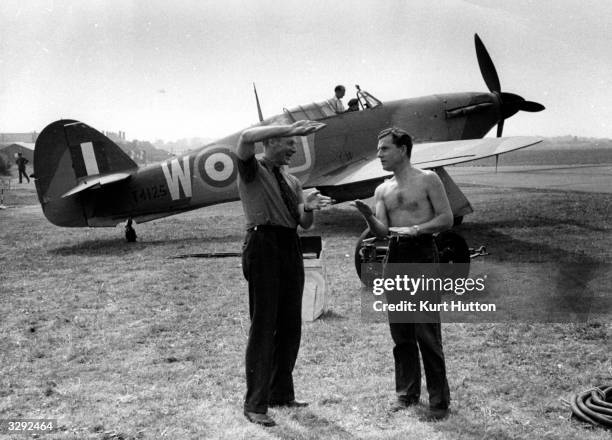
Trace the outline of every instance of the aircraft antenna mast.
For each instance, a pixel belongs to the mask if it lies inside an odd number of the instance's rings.
[[[253,83],[253,87],[256,101],[258,113],[259,121],[262,122],[263,122],[263,117],[261,108],[257,92],[256,88],[255,83]]]

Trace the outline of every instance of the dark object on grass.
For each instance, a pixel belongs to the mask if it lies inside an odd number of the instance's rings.
[[[322,249],[322,243],[321,236],[300,236],[300,244],[304,258],[311,258],[315,256],[319,259]],[[243,254],[240,252],[206,252],[204,253],[181,254],[170,258],[174,259],[193,258],[216,258],[239,257]]]
[[[206,253],[183,254],[175,256],[170,258],[176,259],[189,258],[218,258],[235,257],[239,257],[243,254],[239,252],[210,252]]]
[[[570,404],[572,410],[573,416],[582,421],[590,423],[594,425],[608,428],[612,428],[612,386],[607,385],[593,388],[575,395]]]
[[[137,235],[133,227],[132,226],[132,219],[130,218],[127,223],[125,227],[125,233],[126,241],[129,242],[136,242]]]

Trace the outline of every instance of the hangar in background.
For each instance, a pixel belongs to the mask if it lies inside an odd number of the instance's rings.
[[[23,157],[27,159],[30,163],[31,167],[33,163],[34,143],[22,142],[14,142],[7,145],[0,145],[0,154],[3,154],[13,165],[18,153],[22,153]]]

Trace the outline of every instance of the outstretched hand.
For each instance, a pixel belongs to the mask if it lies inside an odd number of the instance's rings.
[[[408,227],[389,227],[389,232],[397,235],[404,236],[415,237],[417,236],[419,231],[418,230],[415,226],[412,226]]]
[[[350,203],[350,205],[358,209],[359,212],[366,218],[374,215],[372,210],[369,205],[362,201],[358,199]]]
[[[304,136],[320,130],[326,126],[326,124],[320,122],[307,120],[301,120],[296,122],[291,125],[291,129],[289,135]]]
[[[306,196],[304,205],[304,209],[309,210],[319,210],[326,207],[330,206],[333,202],[331,198],[327,196],[321,195],[319,191],[314,191]]]

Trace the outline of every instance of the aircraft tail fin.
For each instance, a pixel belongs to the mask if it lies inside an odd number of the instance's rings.
[[[34,159],[34,173],[36,177],[36,188],[43,211],[49,221],[59,226],[88,226],[86,212],[77,191],[73,197],[63,197],[74,188],[93,178],[138,168],[136,163],[111,140],[98,131],[81,122],[73,120],[59,120],[50,124],[42,130],[35,144]]]

